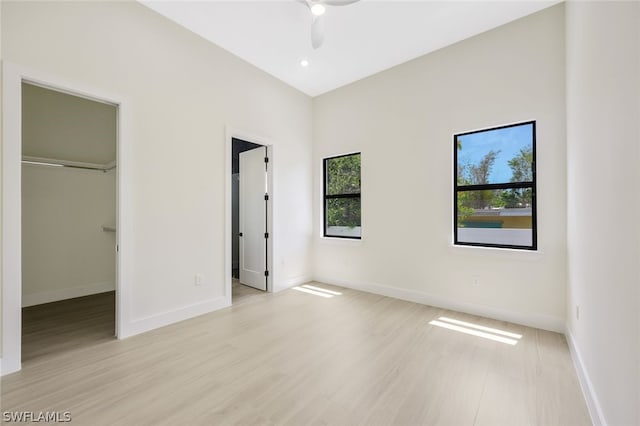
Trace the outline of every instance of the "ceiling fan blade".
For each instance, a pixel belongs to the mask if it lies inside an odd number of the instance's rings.
[[[313,19],[311,29],[311,43],[314,49],[319,48],[322,44],[324,40],[324,15],[320,16],[315,16]]]
[[[343,6],[355,3],[361,0],[321,0],[320,2],[326,5],[335,6]]]

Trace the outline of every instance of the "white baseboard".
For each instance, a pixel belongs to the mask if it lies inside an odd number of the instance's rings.
[[[598,399],[593,386],[583,362],[581,354],[571,333],[567,327],[565,334],[568,344],[573,362],[585,399],[592,422],[594,426],[606,426],[607,424]]]
[[[134,320],[127,324],[123,324],[120,330],[119,339],[125,338],[149,331],[198,316],[212,312],[232,305],[230,297],[222,296],[217,298],[201,302],[173,310]]]
[[[471,314],[514,323],[555,332],[564,333],[565,329],[564,319],[540,314],[515,312],[489,306],[458,301],[415,290],[404,289],[376,283],[353,282],[336,279],[324,276],[316,276],[315,281],[327,283],[362,291],[417,303]]]
[[[36,305],[85,296],[111,291],[115,290],[115,282],[98,282],[79,287],[67,288],[60,289],[49,291],[30,294],[24,294],[22,297],[22,307],[26,307]]]

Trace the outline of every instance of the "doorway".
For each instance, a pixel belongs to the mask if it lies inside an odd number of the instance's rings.
[[[269,147],[237,137],[231,137],[231,259],[232,303],[235,304],[252,296],[269,291],[270,273],[269,267],[270,245],[270,200],[271,161]]]
[[[22,361],[25,362],[110,340],[115,337],[116,264],[116,235],[117,105],[77,96],[32,83],[22,81],[22,95],[22,184],[21,188],[22,208]]]
[[[115,106],[117,111],[117,128],[116,139],[117,167],[111,171],[116,181],[115,195],[116,201],[115,226],[117,233],[101,227],[110,228],[110,223],[99,224],[99,231],[110,235],[115,242],[115,289],[115,317],[115,327],[110,326],[110,337],[124,338],[132,334],[131,328],[128,284],[131,273],[130,257],[132,220],[130,209],[131,201],[131,169],[128,165],[131,157],[131,127],[132,117],[129,99],[121,95],[30,68],[4,61],[2,65],[2,96],[3,100],[2,153],[2,258],[2,352],[1,374],[6,375],[20,370],[22,365],[22,311],[23,307],[22,246],[22,184],[23,159],[22,144],[22,88],[24,83],[84,99]],[[62,168],[67,171],[75,165],[70,162],[66,165],[48,166]],[[52,296],[39,294],[40,302]]]

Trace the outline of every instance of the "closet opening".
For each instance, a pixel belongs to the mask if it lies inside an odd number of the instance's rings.
[[[22,81],[21,196],[21,247],[22,353],[22,362],[30,362],[116,338],[117,240],[117,164],[118,106],[113,104],[57,90],[34,83]]]

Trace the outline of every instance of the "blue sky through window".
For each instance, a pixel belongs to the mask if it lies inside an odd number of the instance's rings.
[[[458,166],[463,166],[469,164],[478,164],[486,154],[492,150],[499,151],[489,177],[489,183],[502,183],[511,181],[512,171],[507,162],[517,156],[522,148],[527,148],[531,149],[533,138],[533,123],[528,123],[520,125],[498,129],[489,130],[465,135],[458,136],[458,140],[461,144],[461,148],[457,153]]]

